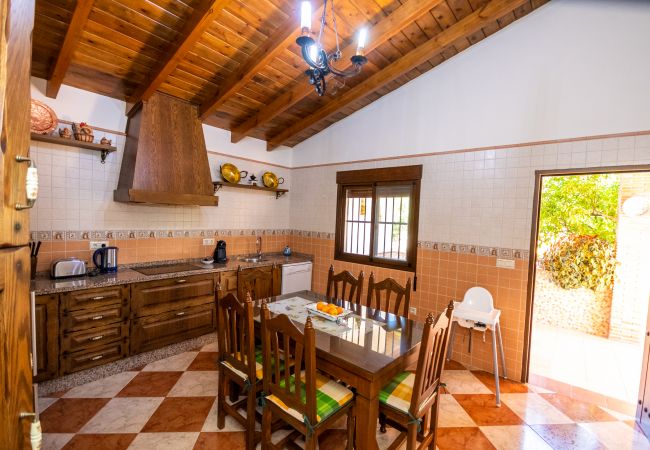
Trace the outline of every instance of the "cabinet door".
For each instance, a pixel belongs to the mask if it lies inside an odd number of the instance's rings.
[[[270,267],[263,267],[239,270],[238,275],[238,298],[245,300],[248,292],[250,293],[253,300],[270,297],[280,294],[280,272],[278,267],[274,266]]]
[[[222,272],[219,274],[218,295],[218,299],[222,298],[231,293],[237,296],[237,271],[228,271],[226,272]]]
[[[133,284],[131,299],[131,309],[134,317],[141,317],[208,303],[214,303],[215,297],[215,276],[211,274],[193,276]]]
[[[58,295],[45,295],[36,297],[35,316],[36,355],[37,373],[33,381],[39,382],[56,377],[58,372],[58,359],[59,355],[58,336],[59,331],[58,308]]]
[[[0,249],[0,420],[0,440],[2,448],[16,449],[23,448],[25,436],[22,426],[19,417],[21,412],[33,412],[32,370],[30,362],[31,348],[31,332],[29,283],[30,273],[30,251],[26,246],[16,249]]]
[[[16,203],[26,204],[25,181],[28,163],[16,161],[16,156],[28,157],[30,142],[30,80],[31,38],[34,16],[34,0],[11,1],[0,0],[0,137],[0,171],[2,178],[0,185],[0,247],[26,245],[29,240],[29,209],[17,210]]]

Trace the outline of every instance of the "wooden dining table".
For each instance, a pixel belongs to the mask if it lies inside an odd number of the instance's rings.
[[[353,312],[337,323],[329,322],[312,314],[316,337],[316,363],[317,369],[353,387],[356,392],[356,419],[355,448],[364,450],[377,449],[376,433],[379,413],[378,397],[381,390],[393,377],[416,363],[422,334],[422,324],[410,319],[341,300],[329,301]],[[260,308],[262,300],[268,302],[273,316],[284,312],[296,322],[301,321],[300,316],[306,302],[328,302],[325,296],[309,291],[301,291],[255,301],[255,321],[260,322]],[[273,308],[273,302],[281,308]]]

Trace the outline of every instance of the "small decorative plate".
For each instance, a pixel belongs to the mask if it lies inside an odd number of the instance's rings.
[[[30,131],[34,133],[43,134],[49,134],[57,128],[58,124],[58,119],[54,111],[47,105],[37,100],[31,99],[31,120]]]

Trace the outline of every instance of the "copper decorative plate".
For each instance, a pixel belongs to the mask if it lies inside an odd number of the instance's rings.
[[[57,128],[58,124],[58,119],[54,111],[47,105],[37,100],[31,99],[31,123],[30,130],[32,133],[45,134],[49,134]]]

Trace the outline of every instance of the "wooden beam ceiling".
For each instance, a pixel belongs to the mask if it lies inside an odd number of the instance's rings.
[[[71,62],[74,50],[80,38],[95,0],[78,0],[76,5],[61,48],[49,74],[46,89],[46,95],[52,98],[56,98],[58,94],[59,90]]]
[[[457,41],[465,38],[479,31],[485,26],[512,12],[516,8],[528,2],[528,0],[492,0],[458,22],[409,52],[396,61],[387,66],[364,81],[327,103],[321,108],[269,139],[267,143],[267,150],[272,150],[285,143],[319,122],[328,118],[345,108],[351,103],[370,94],[428,60],[432,57]]]
[[[433,8],[445,0],[408,0],[389,15],[367,30],[369,41],[365,50],[369,53]],[[248,135],[252,130],[269,122],[314,92],[314,87],[305,82],[301,82],[294,88],[280,95],[269,104],[243,123],[231,130],[231,142],[236,143]],[[356,52],[356,41],[342,49],[342,59],[343,63],[341,69],[345,70],[351,66],[350,59]]]
[[[199,114],[202,120],[204,120],[216,111],[234,94],[247,84],[252,78],[281,52],[294,42],[296,36],[300,31],[298,20],[298,13],[294,11],[285,22],[281,24],[271,38],[267,40],[260,46],[255,51],[241,67],[230,75],[221,85],[216,93],[207,101],[200,105],[199,110]],[[312,15],[312,21],[319,20],[322,13],[322,7],[316,9]]]
[[[163,83],[171,73],[175,70],[178,65],[220,13],[231,0],[202,0],[200,4],[196,7],[194,13],[186,23],[182,30],[174,48],[169,51],[168,55],[150,74],[146,82],[141,85],[131,96],[128,100],[129,103],[136,104],[140,101],[148,99]]]

